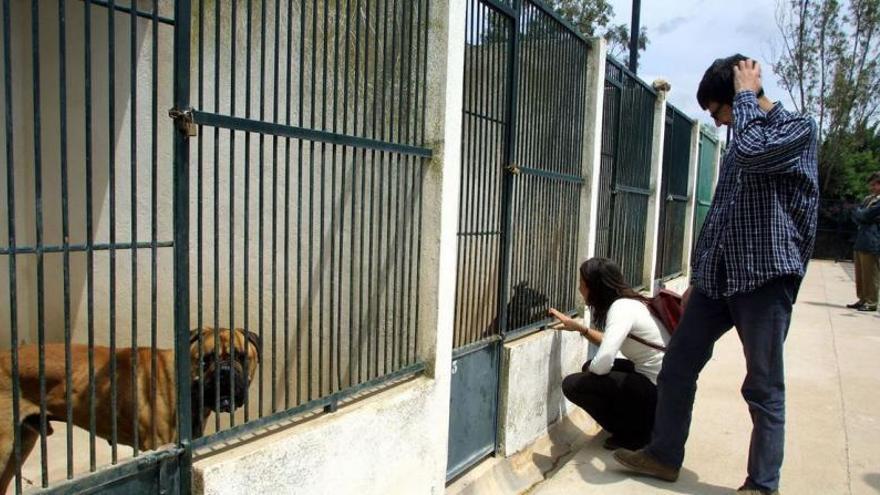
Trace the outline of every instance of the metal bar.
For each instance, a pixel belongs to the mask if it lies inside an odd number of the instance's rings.
[[[9,246],[15,250],[16,242],[15,182],[14,139],[13,98],[11,52],[11,11],[10,0],[3,0],[3,42],[4,88],[6,160],[7,214],[7,233]],[[11,428],[13,439],[12,454],[7,462],[7,468],[12,467],[14,478],[14,494],[22,493],[21,456],[20,399],[18,315],[17,280],[17,270],[16,255],[8,256],[9,276],[10,340],[12,418]]]
[[[290,240],[290,182],[291,148],[289,137],[285,142],[285,156],[284,193],[285,203],[284,238],[284,271],[283,296],[284,306],[283,310],[284,330],[284,393],[285,409],[290,407],[290,403],[289,340],[290,323],[289,319],[290,297],[289,278]],[[285,123],[289,126],[291,122],[292,68],[292,23],[288,21],[287,25],[287,45],[286,49],[287,65],[285,73],[286,85],[286,97],[285,101],[286,111]],[[289,0],[287,1],[288,20],[292,17],[291,8],[293,3]]]
[[[584,184],[585,180],[580,176],[568,174],[530,167],[516,167],[514,174],[521,173],[527,175],[532,175],[558,181],[580,184]]]
[[[511,7],[504,3],[500,0],[473,0],[478,1],[482,4],[498,12],[511,17],[517,17],[517,10]]]
[[[651,195],[651,190],[642,188],[616,184],[612,190],[612,194],[625,193],[647,196]]]
[[[309,179],[310,185],[309,189],[308,222],[308,263],[306,267],[308,288],[307,293],[308,304],[307,309],[308,316],[307,353],[307,394],[308,400],[314,399],[313,390],[313,352],[314,348],[313,327],[314,318],[313,303],[313,279],[312,272],[314,265],[313,249],[314,239],[314,198],[313,194],[315,178],[315,142],[311,141],[309,145]],[[311,60],[310,97],[309,106],[310,111],[309,120],[310,128],[315,128],[316,89],[317,39],[317,21],[318,13],[317,0],[313,0],[312,6],[311,45],[312,49]]]
[[[371,137],[376,139],[377,99],[378,84],[379,46],[380,37],[378,33],[378,25],[380,18],[380,0],[376,0],[375,7],[376,27],[373,36],[376,61],[373,65],[373,79]],[[376,153],[373,149],[370,155],[371,159],[370,180],[369,208],[368,259],[372,260],[374,256],[373,243],[374,238],[373,234],[375,194],[375,170]],[[377,333],[373,320],[376,309],[373,301],[369,300],[370,304],[367,309],[367,326],[370,332],[367,336],[367,366],[366,375],[368,379],[376,375],[371,374],[372,354],[375,350],[373,343]],[[373,263],[369,263],[367,267],[367,284],[368,300],[374,294],[373,287]]]
[[[463,118],[462,139],[462,159],[461,184],[459,192],[459,207],[458,228],[459,232],[468,230],[469,225],[466,221],[467,207],[466,197],[468,197],[472,182],[471,177],[473,164],[472,147],[474,128],[473,124],[469,119]],[[467,328],[467,314],[464,305],[471,299],[463,292],[468,289],[466,265],[470,257],[468,256],[470,243],[460,242],[458,246],[459,253],[456,280],[456,316],[454,330],[454,347],[461,345]],[[474,99],[473,95],[474,87],[473,79],[474,71],[467,69],[473,65],[474,48],[469,48],[468,44],[475,45],[472,41],[473,25],[475,16],[473,12],[475,0],[467,0],[466,8],[463,95],[463,109],[465,110],[472,107]]]
[[[325,225],[326,144],[321,142],[319,163],[321,178],[320,184],[319,229],[319,254],[318,283],[319,296],[318,343],[318,396],[323,395],[324,391],[324,292],[324,276],[323,263],[326,258],[324,237]],[[327,86],[327,77],[328,19],[328,2],[324,1],[324,7],[322,36],[323,40],[321,92],[322,97],[321,106],[321,129],[327,129],[326,120]]]
[[[157,297],[158,293],[157,280],[158,269],[157,264],[158,253],[155,246],[158,235],[158,94],[158,42],[159,38],[158,29],[158,0],[152,0],[152,80],[151,115],[152,121],[151,140],[151,245],[151,296],[150,346],[151,350],[150,377],[151,375],[150,392],[151,407],[155,409],[157,403],[158,379],[158,359],[157,348],[158,344],[157,323]],[[152,444],[157,446],[157,426],[155,418],[151,418],[150,432]]]
[[[557,12],[555,8],[541,0],[528,0],[528,2],[539,9],[553,20],[564,28],[575,37],[589,47],[590,45],[589,39],[579,32],[569,21],[565,19]]]
[[[649,84],[641,79],[632,71],[620,62],[610,56],[607,59],[607,63],[614,66],[621,71],[623,75],[631,80],[652,95],[657,96],[657,91]],[[617,81],[611,80],[612,84]]]
[[[469,228],[475,228],[481,224],[480,209],[476,199],[480,197],[478,189],[486,183],[489,172],[490,153],[488,148],[489,138],[487,121],[478,121],[474,127],[476,136],[473,142],[472,169],[469,192],[467,200]],[[479,322],[483,313],[478,306],[479,299],[478,286],[481,277],[478,272],[483,265],[481,243],[471,242],[468,268],[469,278],[467,284],[469,289],[467,310],[469,335],[466,341],[470,342],[480,338]],[[475,65],[474,98],[473,107],[480,113],[487,113],[491,85],[491,66],[485,43],[475,38]],[[474,15],[474,30],[471,34],[476,37],[484,30],[488,29],[488,7],[481,5],[479,14]]]
[[[393,354],[393,340],[395,329],[389,324],[390,294],[393,266],[390,259],[392,243],[391,224],[391,191],[394,172],[394,156],[387,156],[388,174],[382,190],[387,200],[385,213],[381,217],[389,216],[386,226],[385,243],[385,266],[384,317],[382,325],[385,329],[383,333],[384,341],[383,375],[393,366],[388,354]],[[383,104],[383,128],[385,122],[389,121],[387,138],[383,133],[383,140],[394,141],[393,119],[394,115],[394,86],[396,58],[397,30],[397,0],[392,0],[391,13],[390,19],[386,18],[385,23],[391,22],[390,74],[387,73],[387,65],[384,69],[383,85],[390,77],[390,87],[385,98],[390,101],[387,109]],[[391,347],[389,347],[389,336],[391,341]],[[386,48],[386,54],[390,51]]]
[[[88,355],[89,463],[89,470],[93,472],[96,468],[96,396],[94,349],[95,342],[94,323],[94,267],[93,234],[92,175],[93,170],[92,155],[92,105],[91,72],[91,0],[84,0],[84,60],[85,148],[85,180],[86,216],[85,220],[86,234],[86,247],[87,265],[86,269],[87,285],[87,333]]]
[[[41,114],[39,56],[39,4],[38,0],[31,0],[32,71],[34,84],[33,89],[34,174],[35,194],[34,203],[36,219],[36,245],[41,247],[43,240],[42,162],[41,127]],[[41,462],[41,486],[45,488],[48,484],[47,442],[47,387],[45,373],[45,273],[43,255],[37,255],[37,318],[39,386],[40,393],[39,404],[39,423]],[[6,146],[14,146],[11,142]]]
[[[162,241],[160,242],[139,242],[135,244],[129,243],[119,243],[111,244],[107,243],[91,244],[66,244],[58,246],[46,245],[42,245],[0,248],[0,255],[9,255],[14,254],[18,255],[29,254],[37,255],[48,254],[83,252],[87,253],[95,251],[120,250],[145,249],[149,249],[169,247],[173,247],[173,241]]]
[[[297,300],[297,330],[296,335],[297,345],[297,381],[295,393],[297,405],[301,402],[302,381],[304,374],[302,370],[302,335],[301,324],[302,320],[300,313],[302,306],[302,266],[301,241],[297,246]],[[300,2],[300,23],[299,82],[298,102],[299,128],[304,126],[304,109],[305,33],[306,28],[305,19],[305,0]],[[303,173],[303,140],[299,138],[297,142],[298,152],[298,191],[297,200],[298,204],[297,211],[297,239],[303,239],[302,229]]]
[[[129,14],[133,11],[130,6],[128,7],[119,5],[115,5],[115,0],[80,0],[85,3],[87,8],[89,4],[105,7],[117,12]],[[141,18],[150,19],[163,24],[171,26],[175,25],[174,19],[161,16],[154,16],[153,13],[140,11],[139,9],[135,8],[134,15]]]
[[[229,130],[229,251],[229,284],[228,297],[229,327],[233,340],[236,327],[235,318],[235,185],[235,165],[236,161],[235,144],[235,131]],[[237,0],[232,0],[230,10],[230,80],[229,84],[230,90],[230,115],[236,114],[236,95],[237,91],[236,78],[237,67],[236,63],[237,33],[238,29],[237,14],[238,7]],[[231,405],[228,417],[231,426],[236,426],[235,412],[237,408],[234,380],[230,380],[229,391]],[[230,358],[233,363],[237,362],[236,357],[236,345],[230,345]],[[245,348],[244,356],[247,356],[247,348]],[[219,45],[214,49],[219,52]],[[242,259],[245,264],[248,260]],[[247,328],[246,321],[243,327]],[[247,396],[247,387],[245,395]]]
[[[169,448],[158,451],[147,453],[135,459],[110,467],[104,467],[96,472],[80,475],[72,479],[55,484],[50,488],[36,489],[27,493],[37,495],[73,495],[83,493],[95,493],[120,480],[135,478],[140,474],[155,468],[159,464],[166,462],[172,462],[177,457],[184,453],[184,449],[178,448]]]
[[[243,319],[246,329],[250,329],[249,306],[249,291],[250,245],[249,241],[250,227],[250,161],[251,151],[250,144],[251,133],[245,133],[244,162],[244,209],[243,214],[244,218],[243,243]],[[253,4],[252,0],[247,0],[246,9],[247,20],[246,25],[246,35],[245,50],[246,54],[245,87],[245,118],[251,118],[251,78],[252,26]],[[244,410],[244,422],[247,423],[250,419],[250,393],[246,393],[243,406]],[[245,351],[243,363],[245,370],[249,370],[249,353]],[[245,372],[245,390],[249,390],[251,383],[249,374]],[[258,353],[262,355],[262,349],[257,349]],[[262,389],[259,393],[261,398]]]
[[[199,449],[224,443],[278,422],[295,417],[308,412],[323,409],[327,410],[327,406],[334,405],[365,392],[388,383],[416,377],[425,370],[425,365],[421,363],[416,363],[382,377],[373,379],[339,392],[312,400],[291,409],[280,411],[252,421],[193,441],[193,447]]]
[[[411,224],[407,221],[409,217],[406,208],[407,195],[410,190],[409,180],[411,161],[410,157],[402,157],[404,174],[400,181],[401,191],[399,201],[403,203],[401,207],[403,219],[397,223],[398,227],[403,230],[400,236],[398,264],[397,309],[395,327],[398,336],[397,363],[397,369],[406,365],[405,352],[405,321],[408,299],[405,293],[406,282],[407,250],[408,245],[402,244],[406,241],[407,232]],[[414,17],[411,2],[405,2],[404,7],[404,17],[402,25],[407,37],[402,39],[403,46],[401,50],[401,56],[404,64],[401,69],[401,76],[400,97],[402,101],[398,118],[398,127],[399,139],[405,143],[409,143],[408,122],[408,117],[411,111],[411,101],[410,97],[412,64],[412,41]]]
[[[356,159],[356,151],[352,151],[352,179],[351,192],[352,198],[351,202],[352,206],[350,216],[350,235],[348,301],[349,310],[348,321],[348,374],[349,386],[354,384],[354,351],[355,347],[354,328],[354,281],[355,209],[356,182],[354,166]],[[348,72],[351,41],[349,42],[351,10],[351,0],[346,0],[346,29],[345,70],[343,98],[343,134],[348,133],[348,111],[349,80]],[[352,114],[353,121],[352,127],[354,133],[357,128],[357,91],[359,79],[359,54],[358,45],[355,46],[354,73],[355,71],[353,103],[354,108]],[[358,44],[360,33],[360,1],[356,0],[355,7],[356,16],[354,42]],[[347,164],[347,147],[344,146],[342,159],[344,168]],[[345,169],[343,169],[343,180],[345,176]],[[343,193],[345,188],[343,183]],[[345,203],[343,198],[343,208]]]
[[[176,383],[187,383],[191,375],[189,312],[190,296],[189,263],[190,233],[189,216],[190,195],[189,180],[189,144],[187,136],[183,132],[175,131],[173,144],[174,160],[173,186],[174,278],[175,369]],[[175,2],[174,61],[174,106],[178,109],[190,108],[190,1]],[[176,392],[178,429],[179,461],[178,491],[185,494],[191,489],[192,437],[192,422],[186,420],[192,416],[191,391],[186,387],[178,386]]]
[[[67,103],[66,44],[66,17],[64,0],[59,0],[58,5],[59,66],[60,134],[60,156],[62,211],[62,240],[66,244],[69,240],[68,168],[67,157]],[[72,394],[72,369],[71,346],[70,307],[70,264],[69,253],[65,253],[63,261],[63,293],[65,368],[66,436],[67,480],[73,477],[73,438],[72,427],[73,423]]]
[[[130,107],[130,200],[131,237],[134,245],[137,241],[137,136],[137,31],[137,16],[134,8],[130,8],[130,45],[129,49]],[[138,339],[138,327],[137,322],[138,307],[137,250],[131,250],[131,272],[131,375],[130,379],[132,411],[138,411],[137,375],[138,361],[137,343]],[[136,458],[139,453],[138,414],[133,414],[131,420],[133,448],[133,454]]]
[[[116,339],[116,256],[115,249],[116,239],[115,152],[115,71],[115,25],[113,13],[115,9],[114,0],[110,0],[110,10],[108,14],[108,77],[109,81],[108,120],[108,149],[109,211],[110,229],[109,238],[111,247],[109,251],[110,259],[109,282],[110,287],[109,330],[111,398],[111,451],[112,464],[116,464],[118,460],[118,444],[117,425],[118,421]]]
[[[421,64],[421,100],[418,104],[421,109],[421,119],[417,122],[420,124],[419,143],[425,145],[425,121],[426,105],[427,53],[428,38],[427,15],[428,4],[426,0],[419,12],[424,14],[424,24],[420,13],[420,20],[417,24],[421,30],[422,51],[420,56]],[[418,221],[418,230],[415,267],[419,267],[421,262],[421,245],[422,237],[421,233],[422,195],[422,180],[423,168],[419,167],[416,185],[418,202],[415,217]],[[420,292],[416,283],[415,311],[413,332],[413,361],[417,360],[419,345],[419,333],[418,328],[420,305]],[[413,275],[417,278],[417,273]],[[418,101],[418,92],[416,98]]]
[[[264,313],[264,231],[265,162],[265,134],[259,133],[259,167],[258,232],[258,332],[261,342],[265,342]],[[266,2],[262,1],[261,8],[260,25],[261,29],[260,44],[260,91],[259,120],[265,120],[266,56]],[[259,366],[259,394],[258,417],[262,418],[264,414],[264,371],[268,366]],[[272,382],[270,391],[271,409],[274,410],[275,384]]]
[[[332,366],[336,363],[336,389],[342,389],[342,377],[340,371],[341,336],[336,317],[339,305],[336,301],[336,235],[330,235],[330,315],[330,369],[328,375],[330,393],[334,391],[333,381],[334,375]],[[333,29],[333,121],[332,130],[337,132],[337,120],[338,113],[337,98],[339,94],[339,0],[335,0],[334,4]],[[330,212],[330,232],[334,232],[336,224],[336,145],[332,145],[331,150],[332,161],[331,159],[330,199],[331,203]],[[343,222],[339,222],[340,226],[340,250],[343,231],[341,227]],[[339,272],[341,272],[342,258],[340,253],[340,267]],[[344,196],[340,202],[345,203]],[[325,79],[324,87],[328,86]],[[340,218],[345,215],[342,211]]]
[[[499,335],[491,335],[486,338],[479,341],[466,344],[453,349],[452,356],[452,360],[456,360],[485,348],[502,340]]]
[[[339,255],[338,266],[335,271],[331,261],[331,308],[336,308],[336,312],[331,312],[330,328],[335,336],[336,348],[336,390],[344,389],[342,370],[342,325],[341,321],[343,257],[344,247],[345,202],[345,161],[347,148],[343,146],[340,167],[339,219],[338,223]],[[334,133],[338,130],[337,121],[339,110],[337,103],[339,88],[339,34],[340,0],[335,3],[334,75],[333,124],[332,129]],[[350,3],[346,0],[345,21],[345,38],[346,48],[344,62],[344,84],[342,125],[346,130],[348,59],[348,38],[350,23]],[[337,156],[336,147],[333,146],[333,169],[335,175]],[[331,257],[335,254],[335,236],[330,240],[333,244],[331,251]],[[334,206],[336,201],[335,193],[333,200]],[[336,208],[331,209],[335,212]]]
[[[490,116],[481,113],[468,110],[464,110],[462,113],[465,115],[484,120],[497,124],[501,125],[505,125],[507,123],[501,119],[494,118]]]
[[[511,260],[511,249],[512,215],[511,208],[504,208],[502,216],[502,246],[500,259],[499,296],[498,301],[499,315],[498,319],[500,332],[505,332],[508,324],[507,302],[509,295]],[[520,18],[514,16],[508,51],[509,55],[508,80],[507,85],[510,91],[510,96],[508,102],[508,115],[517,116],[517,108],[519,55],[520,45],[519,38]],[[505,148],[505,162],[510,163],[516,152],[517,123],[515,118],[510,118],[508,125],[507,141]],[[505,173],[501,201],[501,205],[509,205],[513,192],[513,176]],[[519,11],[521,7],[521,0],[513,0],[514,10]]]
[[[204,255],[203,251],[204,211],[203,205],[204,191],[204,145],[207,140],[203,126],[198,126],[198,133],[203,137],[197,140],[197,216],[197,237],[196,242],[197,264],[196,274],[197,282],[197,326],[199,330],[197,338],[198,348],[198,362],[202,361],[204,357],[204,342],[202,329],[204,328]],[[198,72],[199,76],[197,101],[200,108],[204,105],[204,72],[204,35],[205,1],[199,0],[198,29],[197,33],[198,41]],[[205,411],[205,372],[203,366],[198,366],[198,405],[197,414],[200,419],[206,418]]]
[[[212,264],[213,268],[212,287],[213,341],[213,352],[215,357],[219,359],[220,355],[220,339],[219,320],[220,292],[219,264],[220,260],[219,251],[220,242],[219,235],[220,223],[219,212],[220,208],[219,179],[220,172],[219,159],[220,151],[219,140],[220,128],[213,128],[213,135],[213,198],[212,211],[213,235]],[[213,100],[215,112],[219,113],[220,87],[220,64],[221,2],[214,2],[214,27],[215,35],[213,52],[214,52],[213,82],[214,92]],[[220,367],[215,365],[214,376],[217,385],[214,390],[214,409],[215,429],[219,431],[221,427],[220,390]]]
[[[271,271],[271,337],[272,359],[271,377],[272,389],[272,411],[276,410],[278,403],[276,399],[277,377],[277,340],[278,336],[277,327],[278,320],[277,307],[278,298],[277,283],[278,242],[277,238],[278,224],[277,226],[278,196],[278,136],[272,136],[272,187],[271,234],[272,238]],[[274,40],[273,77],[273,109],[272,118],[274,122],[279,122],[279,104],[280,48],[280,1],[276,0],[275,4],[273,36]],[[288,389],[284,389],[286,402]]]

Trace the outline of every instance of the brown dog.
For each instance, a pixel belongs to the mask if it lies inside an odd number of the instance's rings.
[[[136,427],[139,447],[147,451],[177,441],[175,368],[173,350],[156,350],[157,365],[155,381],[157,385],[155,403],[151,395],[152,375],[151,367],[152,351],[149,347],[137,347],[136,391],[132,389],[132,348],[121,348],[115,353],[117,394],[116,409],[118,444],[134,445]],[[202,432],[202,425],[216,405],[215,397],[219,397],[220,412],[231,412],[233,403],[237,407],[243,403],[260,358],[260,340],[256,334],[240,329],[233,330],[205,328],[193,330],[190,337],[191,382],[188,386],[196,398],[199,390],[203,391],[205,399],[204,417],[198,416],[197,405],[193,405],[193,436],[198,437]],[[37,346],[30,345],[19,348],[19,424],[22,464],[39,439],[40,389]],[[7,418],[0,421],[0,464],[4,465],[0,484],[0,495],[5,492],[15,473],[13,417],[11,352],[0,352],[0,418]],[[51,343],[45,346],[46,412],[49,421],[65,421],[67,416],[65,362],[64,344]],[[111,441],[111,407],[110,350],[106,347],[94,347],[96,435]],[[89,388],[88,349],[87,345],[73,344],[71,348],[72,374],[72,423],[89,430]],[[137,411],[132,410],[132,397],[137,394]],[[200,368],[204,383],[199,382]],[[50,435],[53,430],[47,424],[47,431]],[[215,354],[215,344],[219,349],[219,354]]]

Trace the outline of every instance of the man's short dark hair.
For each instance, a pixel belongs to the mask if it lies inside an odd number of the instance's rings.
[[[700,83],[697,93],[697,100],[703,110],[707,109],[710,102],[715,102],[722,105],[732,105],[735,94],[733,78],[733,67],[741,61],[750,59],[741,54],[736,54],[728,57],[716,59],[706,71]],[[763,95],[763,88],[757,94],[758,98]]]
[[[880,170],[869,175],[868,178],[867,183],[871,183],[876,182],[874,181],[880,182]]]

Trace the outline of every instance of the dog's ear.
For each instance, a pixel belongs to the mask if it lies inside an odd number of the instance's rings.
[[[261,337],[257,334],[253,332],[249,331],[244,331],[248,341],[256,348],[257,354],[258,356],[261,355],[262,348],[262,344]]]
[[[190,343],[191,345],[198,341],[200,334],[201,336],[202,330],[197,328],[196,329],[192,329],[190,335]]]

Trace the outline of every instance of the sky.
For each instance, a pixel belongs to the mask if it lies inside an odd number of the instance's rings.
[[[646,50],[641,54],[638,75],[649,83],[660,77],[670,81],[672,88],[667,97],[672,104],[692,117],[697,117],[702,121],[711,122],[709,115],[698,106],[695,96],[699,82],[706,68],[717,58],[728,56],[738,52],[755,59],[761,64],[765,92],[771,100],[778,100],[791,109],[787,93],[779,87],[777,79],[771,68],[771,61],[781,39],[775,18],[775,0],[641,0],[641,25],[646,27],[649,43]],[[610,0],[615,12],[614,24],[631,23],[632,0]]]

